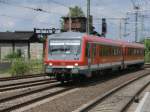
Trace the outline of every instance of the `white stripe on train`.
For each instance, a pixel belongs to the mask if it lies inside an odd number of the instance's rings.
[[[111,63],[106,63],[100,64],[96,64],[88,66],[79,66],[76,68],[80,68],[82,70],[88,69],[90,66],[90,69],[103,69],[111,67],[120,66],[122,66],[122,62],[113,62]],[[125,61],[124,64],[127,65],[135,64],[140,63],[144,63],[144,62],[143,58],[141,61],[141,59],[139,60]],[[77,67],[70,65],[72,66],[52,66],[52,68],[72,68],[70,69],[75,68]]]

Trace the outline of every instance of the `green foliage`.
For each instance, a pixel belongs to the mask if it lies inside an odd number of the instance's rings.
[[[73,7],[70,7],[69,10],[68,16],[72,15],[70,16],[72,17],[84,17],[85,15],[81,8],[77,6]]]
[[[22,75],[33,74],[42,73],[43,71],[43,61],[41,60],[26,60],[20,59],[16,59],[12,61],[12,64],[10,72],[11,72],[12,76],[17,76]]]
[[[150,52],[150,39],[145,39],[145,48],[146,46],[145,50],[146,52]]]
[[[26,73],[30,71],[30,67],[29,64],[22,59],[15,59],[17,60],[13,60],[11,68],[11,72],[12,76],[24,75]]]
[[[29,64],[30,62],[30,72],[31,70],[33,74],[33,71],[35,73],[40,72],[40,74],[43,70],[43,60],[30,60]]]
[[[150,63],[150,52],[149,52],[145,54],[145,61],[146,63]]]
[[[64,29],[64,22],[61,18],[60,22],[61,26],[61,29]]]
[[[12,59],[21,58],[21,52],[19,50],[18,52],[14,52],[6,55],[5,58],[6,59]]]
[[[150,63],[150,39],[145,39],[145,62],[146,62]]]

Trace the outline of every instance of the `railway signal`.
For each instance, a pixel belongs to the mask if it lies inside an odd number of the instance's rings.
[[[102,36],[104,36],[104,38],[107,32],[107,27],[106,18],[102,18]]]

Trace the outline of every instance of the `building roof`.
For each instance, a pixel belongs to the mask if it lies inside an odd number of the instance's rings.
[[[29,31],[16,31],[14,32],[0,32],[0,41],[38,41],[37,35],[36,37],[34,33],[35,32]]]

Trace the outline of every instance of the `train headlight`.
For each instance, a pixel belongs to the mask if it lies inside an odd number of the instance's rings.
[[[54,64],[50,63],[49,62],[49,66],[52,66]]]
[[[73,64],[76,66],[78,66],[78,63]]]

